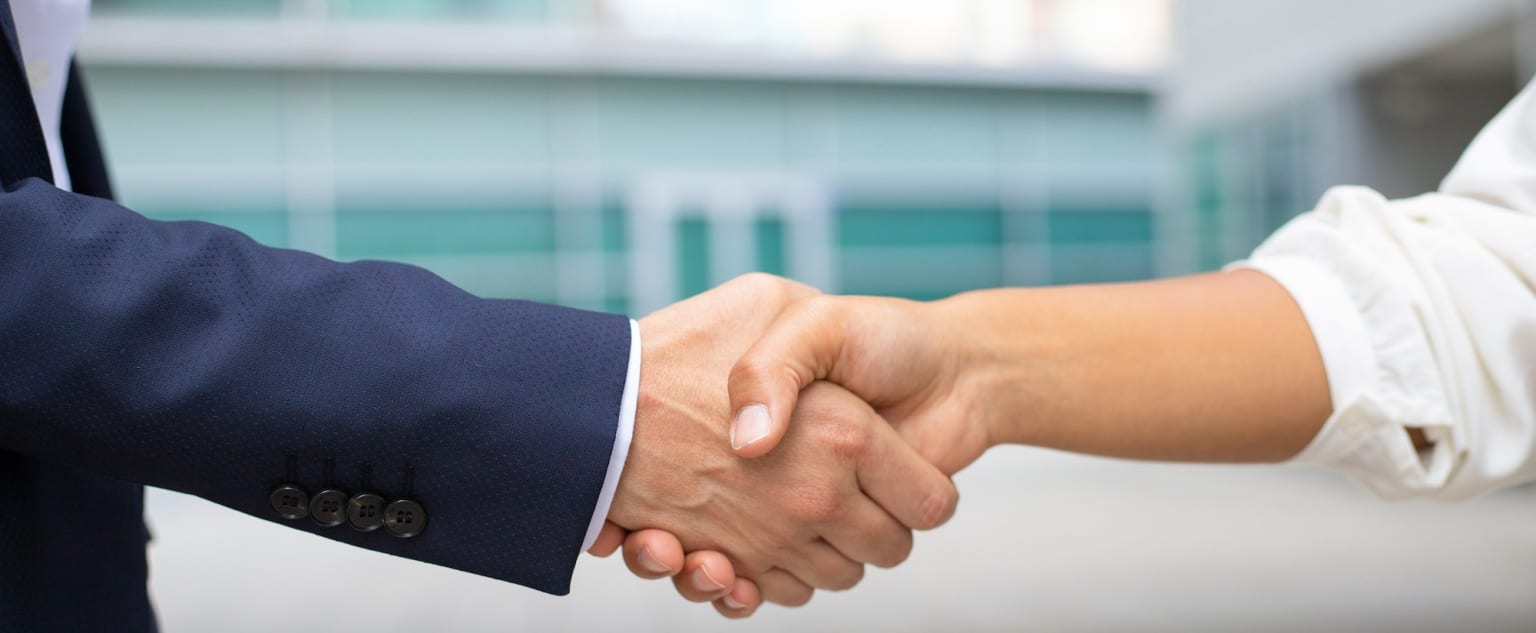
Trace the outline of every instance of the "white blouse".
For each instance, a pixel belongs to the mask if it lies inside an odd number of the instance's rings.
[[[1332,395],[1333,414],[1313,441],[1294,460],[1341,471],[1372,491],[1387,498],[1416,496],[1456,501],[1536,479],[1536,87],[1534,83],[1517,96],[1476,138],[1437,192],[1402,200],[1387,200],[1369,188],[1341,187],[1327,191],[1316,209],[1293,220],[1260,246],[1248,261],[1234,264],[1268,273],[1288,290],[1304,312],[1323,356]],[[1416,452],[1405,429],[1421,428],[1433,446]]]

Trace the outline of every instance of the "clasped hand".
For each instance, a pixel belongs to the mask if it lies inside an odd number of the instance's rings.
[[[641,379],[632,446],[604,530],[591,552],[604,557],[622,546],[629,569],[645,578],[671,577],[685,599],[711,602],[726,617],[747,617],[764,601],[794,606],[807,602],[815,589],[844,590],[860,582],[866,564],[892,568],[906,559],[912,546],[912,531],[936,528],[953,515],[959,496],[948,476],[980,455],[988,442],[963,386],[945,369],[957,366],[960,346],[932,338],[934,330],[922,327],[919,304],[897,300],[824,297],[806,285],[754,273],[641,319]]]

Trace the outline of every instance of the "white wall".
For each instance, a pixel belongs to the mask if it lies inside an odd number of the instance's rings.
[[[765,607],[751,622],[733,623],[676,596],[669,583],[631,578],[620,561],[584,557],[577,567],[572,596],[556,598],[517,586],[341,545],[182,495],[151,490],[148,506],[156,541],[150,549],[152,591],[165,633],[261,633],[298,630],[463,633],[513,631],[676,632],[689,631],[833,632],[1132,631],[1142,632],[1447,631],[1536,631],[1536,487],[1509,491],[1461,505],[1381,502],[1335,476],[1307,469],[1272,466],[1155,465],[1094,459],[1019,447],[998,448],[955,478],[963,499],[951,524],[918,536],[911,560],[895,570],[871,570],[863,585],[845,593],[820,593],[804,609]]]

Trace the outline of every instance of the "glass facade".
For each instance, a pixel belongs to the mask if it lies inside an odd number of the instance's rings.
[[[799,76],[735,77],[729,71],[700,76],[490,67],[414,69],[407,65],[360,68],[227,57],[208,63],[191,54],[135,61],[88,53],[84,58],[120,195],[130,208],[161,219],[210,221],[236,228],[267,244],[306,250],[344,260],[385,259],[423,265],[473,293],[641,313],[753,269],[786,274],[834,291],[933,298],[982,287],[1137,279],[1156,274],[1159,230],[1152,208],[1154,169],[1159,157],[1151,97],[1145,88],[897,78],[816,79],[814,62]],[[122,42],[124,29],[157,28],[112,19],[132,15],[284,15],[318,9],[361,20],[360,15],[516,14],[537,23],[600,15],[605,2],[253,1],[97,0],[98,28]]]
[[[703,200],[680,200],[667,221],[676,238],[675,295],[692,294],[739,270],[712,270],[714,242],[709,194],[768,173],[816,182],[829,203],[830,285],[841,291],[931,297],[987,286],[1132,279],[1151,275],[1154,231],[1149,185],[1153,154],[1149,98],[1143,94],[931,87],[857,86],[787,82],[102,67],[90,71],[105,136],[125,203],[155,218],[208,220],[243,230],[264,243],[312,250],[343,259],[391,259],[423,264],[473,292],[626,311],[636,215],[629,198],[637,184],[657,174],[687,180]],[[793,274],[785,211],[771,190],[753,200],[750,269]],[[580,279],[585,287],[561,289],[561,277]]]

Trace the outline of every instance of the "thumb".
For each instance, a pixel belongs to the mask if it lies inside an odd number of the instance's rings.
[[[734,416],[731,433],[732,448],[741,457],[757,457],[768,453],[779,443],[786,431],[801,389],[830,374],[842,349],[847,332],[844,303],[836,297],[817,296],[791,304],[765,331],[763,335],[738,361],[729,375],[729,395]]]

